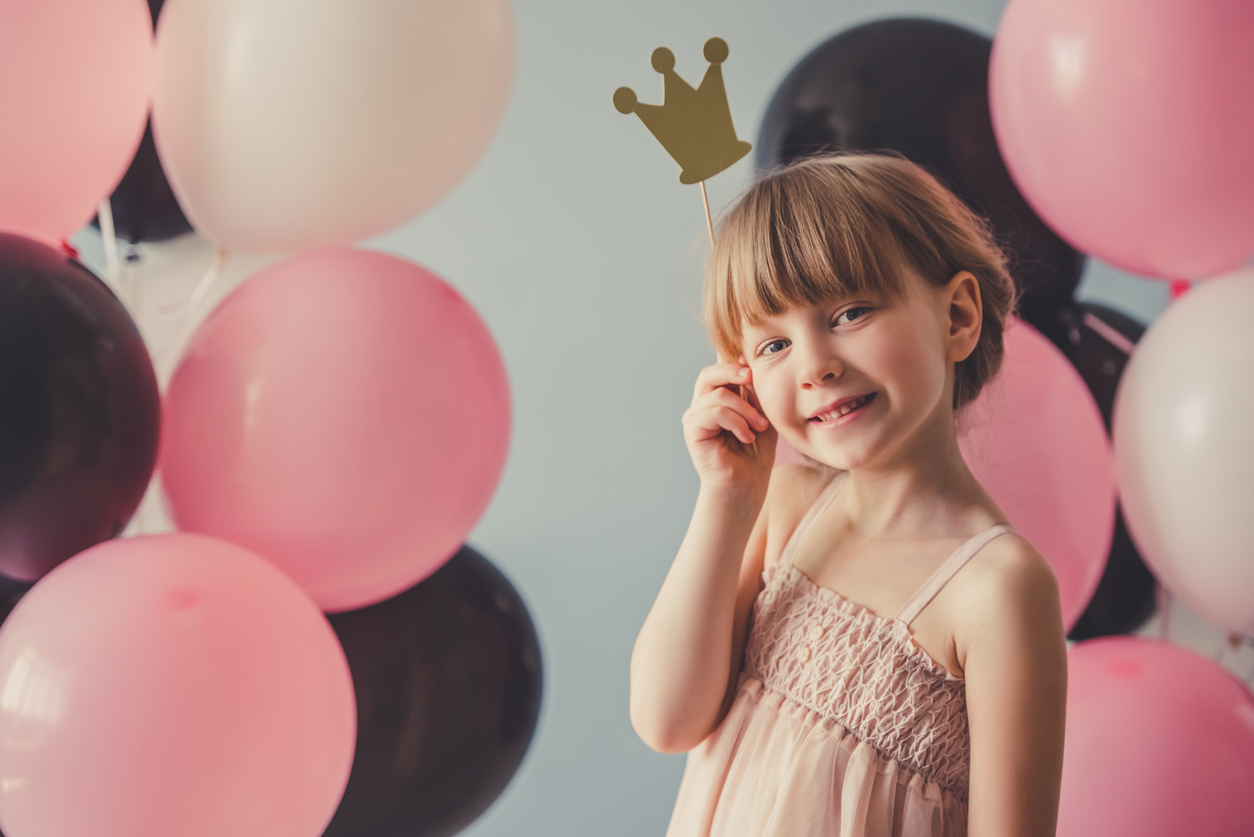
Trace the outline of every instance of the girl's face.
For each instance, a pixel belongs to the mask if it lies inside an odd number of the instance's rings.
[[[838,469],[856,469],[887,462],[902,452],[912,439],[924,439],[943,427],[952,428],[952,394],[953,359],[948,310],[952,289],[933,286],[905,267],[907,293],[896,301],[866,297],[834,298],[816,306],[796,307],[756,325],[745,324],[742,335],[743,353],[752,370],[752,386],[765,414],[783,438],[802,453]]]

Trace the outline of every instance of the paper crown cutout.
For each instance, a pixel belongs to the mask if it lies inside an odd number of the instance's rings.
[[[661,46],[651,54],[652,68],[664,76],[664,104],[656,105],[638,103],[636,93],[628,87],[620,87],[613,95],[614,106],[623,114],[635,113],[681,167],[680,182],[686,184],[698,183],[726,169],[746,155],[752,148],[751,144],[737,139],[732,121],[720,66],[728,58],[729,48],[725,41],[716,37],[705,42],[703,55],[710,64],[698,88],[694,89],[674,71],[675,58],[671,50]]]

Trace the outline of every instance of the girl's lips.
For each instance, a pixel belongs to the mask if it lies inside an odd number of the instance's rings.
[[[846,414],[845,415],[825,420],[813,418],[808,421],[814,425],[821,428],[827,428],[845,425],[867,411],[865,410],[875,401],[876,393],[872,392],[867,395],[862,405]]]

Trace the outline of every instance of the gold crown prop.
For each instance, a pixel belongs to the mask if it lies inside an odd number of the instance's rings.
[[[623,114],[635,113],[681,168],[680,182],[686,184],[700,183],[711,246],[715,240],[705,180],[726,169],[746,155],[752,148],[751,144],[737,139],[730,114],[721,68],[729,53],[728,44],[715,36],[704,43],[703,54],[710,65],[696,90],[674,71],[675,56],[667,47],[658,47],[651,55],[652,68],[664,76],[664,101],[662,105],[639,104],[635,91],[627,87],[619,87],[612,96],[616,109]],[[755,441],[750,445],[755,457],[758,451]],[[746,387],[740,386],[740,397],[746,397]]]
[[[711,241],[713,232],[704,181],[734,164],[751,150],[751,144],[737,139],[730,114],[721,68],[729,53],[728,44],[717,36],[704,43],[703,56],[711,63],[696,90],[674,71],[675,58],[671,50],[661,46],[651,54],[653,69],[664,76],[664,102],[661,106],[639,103],[634,90],[621,86],[613,95],[614,106],[623,114],[635,113],[682,169],[679,180],[685,184],[701,183]]]

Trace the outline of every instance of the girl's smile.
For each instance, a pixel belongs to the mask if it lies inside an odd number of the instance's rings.
[[[821,429],[827,429],[846,425],[865,413],[877,393],[872,392],[861,396],[840,399],[821,409],[809,418],[810,423]]]

